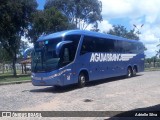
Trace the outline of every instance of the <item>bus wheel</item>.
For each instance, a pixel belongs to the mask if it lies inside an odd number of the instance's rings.
[[[78,86],[81,88],[85,86],[86,82],[86,77],[84,73],[80,73],[78,79]]]
[[[131,67],[128,67],[127,74],[127,78],[128,78],[132,77],[132,73],[133,75]]]
[[[133,76],[136,76],[137,71],[136,68],[137,67],[133,67]]]

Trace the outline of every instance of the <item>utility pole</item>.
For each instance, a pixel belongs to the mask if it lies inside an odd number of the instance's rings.
[[[136,27],[138,26],[134,24],[133,25],[136,30],[136,34],[138,35],[138,38],[141,33],[140,30],[144,25],[143,23],[140,27]]]

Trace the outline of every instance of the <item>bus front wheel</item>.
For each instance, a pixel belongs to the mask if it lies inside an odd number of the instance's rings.
[[[86,83],[86,79],[87,79],[85,74],[84,73],[80,73],[78,79],[78,85],[80,88],[84,87]]]

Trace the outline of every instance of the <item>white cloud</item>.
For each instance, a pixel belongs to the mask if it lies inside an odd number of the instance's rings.
[[[130,13],[131,9],[131,7],[129,3],[130,2],[128,2],[125,0],[101,0],[102,2],[102,15],[109,18],[116,18],[121,17],[126,14]]]
[[[89,24],[85,30],[91,30],[93,26],[92,24]]]
[[[152,57],[153,57],[153,54],[156,55],[156,50],[157,50],[154,44],[149,44],[151,45],[147,44],[144,46],[148,49],[145,51],[145,54],[147,58]]]
[[[100,32],[104,32],[105,31],[106,32],[114,27],[111,26],[113,25],[108,22],[110,21],[104,20],[100,22],[98,22],[98,29],[100,29]],[[91,30],[93,28],[93,24],[89,24],[87,28],[85,29],[87,30]]]
[[[153,30],[156,28],[151,28],[153,29],[145,30],[145,32],[144,32],[140,35],[140,39],[146,44],[158,44],[159,40],[159,36],[155,35],[158,34]],[[159,28],[159,30],[160,30],[160,29]]]
[[[160,19],[160,9],[159,4],[160,6],[160,0],[101,0],[102,2],[102,14],[104,21],[110,21],[118,19],[128,19],[129,21],[130,22],[126,23],[126,27],[130,26],[131,29],[133,29],[133,24],[135,24],[142,34],[140,36],[141,41],[144,43],[148,50],[145,52],[147,57],[151,57],[155,55],[156,54],[155,52],[158,48],[156,47],[159,42],[160,34],[159,35],[160,27],[159,23]],[[141,25],[144,24],[144,25],[141,29]],[[102,26],[102,28],[100,27],[102,30],[103,28]]]
[[[111,24],[106,20],[104,20],[98,24],[98,28],[100,29],[100,32],[104,32],[105,31],[106,32],[113,28],[112,25],[113,24]]]
[[[108,17],[109,19],[114,18],[122,18],[127,17],[133,19],[140,18],[138,17],[146,16],[146,21],[151,23],[156,21],[158,17],[159,14],[160,16],[160,9],[159,4],[160,6],[160,1],[158,0],[101,0],[102,2],[102,15],[106,18]]]
[[[148,25],[147,24],[145,28],[145,25],[144,28],[142,30],[142,34],[140,36],[141,41],[144,43],[147,49],[147,51],[145,51],[147,57],[151,57],[156,55],[156,52],[158,49],[157,45],[160,43],[159,38],[160,40],[160,33],[159,35],[160,27],[159,28],[157,27],[152,27]]]

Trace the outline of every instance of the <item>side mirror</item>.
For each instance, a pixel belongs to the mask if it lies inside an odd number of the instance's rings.
[[[23,56],[23,58],[26,59],[27,57],[27,55],[28,53],[33,51],[35,49],[33,48],[28,48],[24,51]]]
[[[56,46],[56,55],[59,56],[60,56],[61,51],[64,46],[68,44],[71,44],[73,42],[71,41],[61,41],[63,42],[59,42]]]

